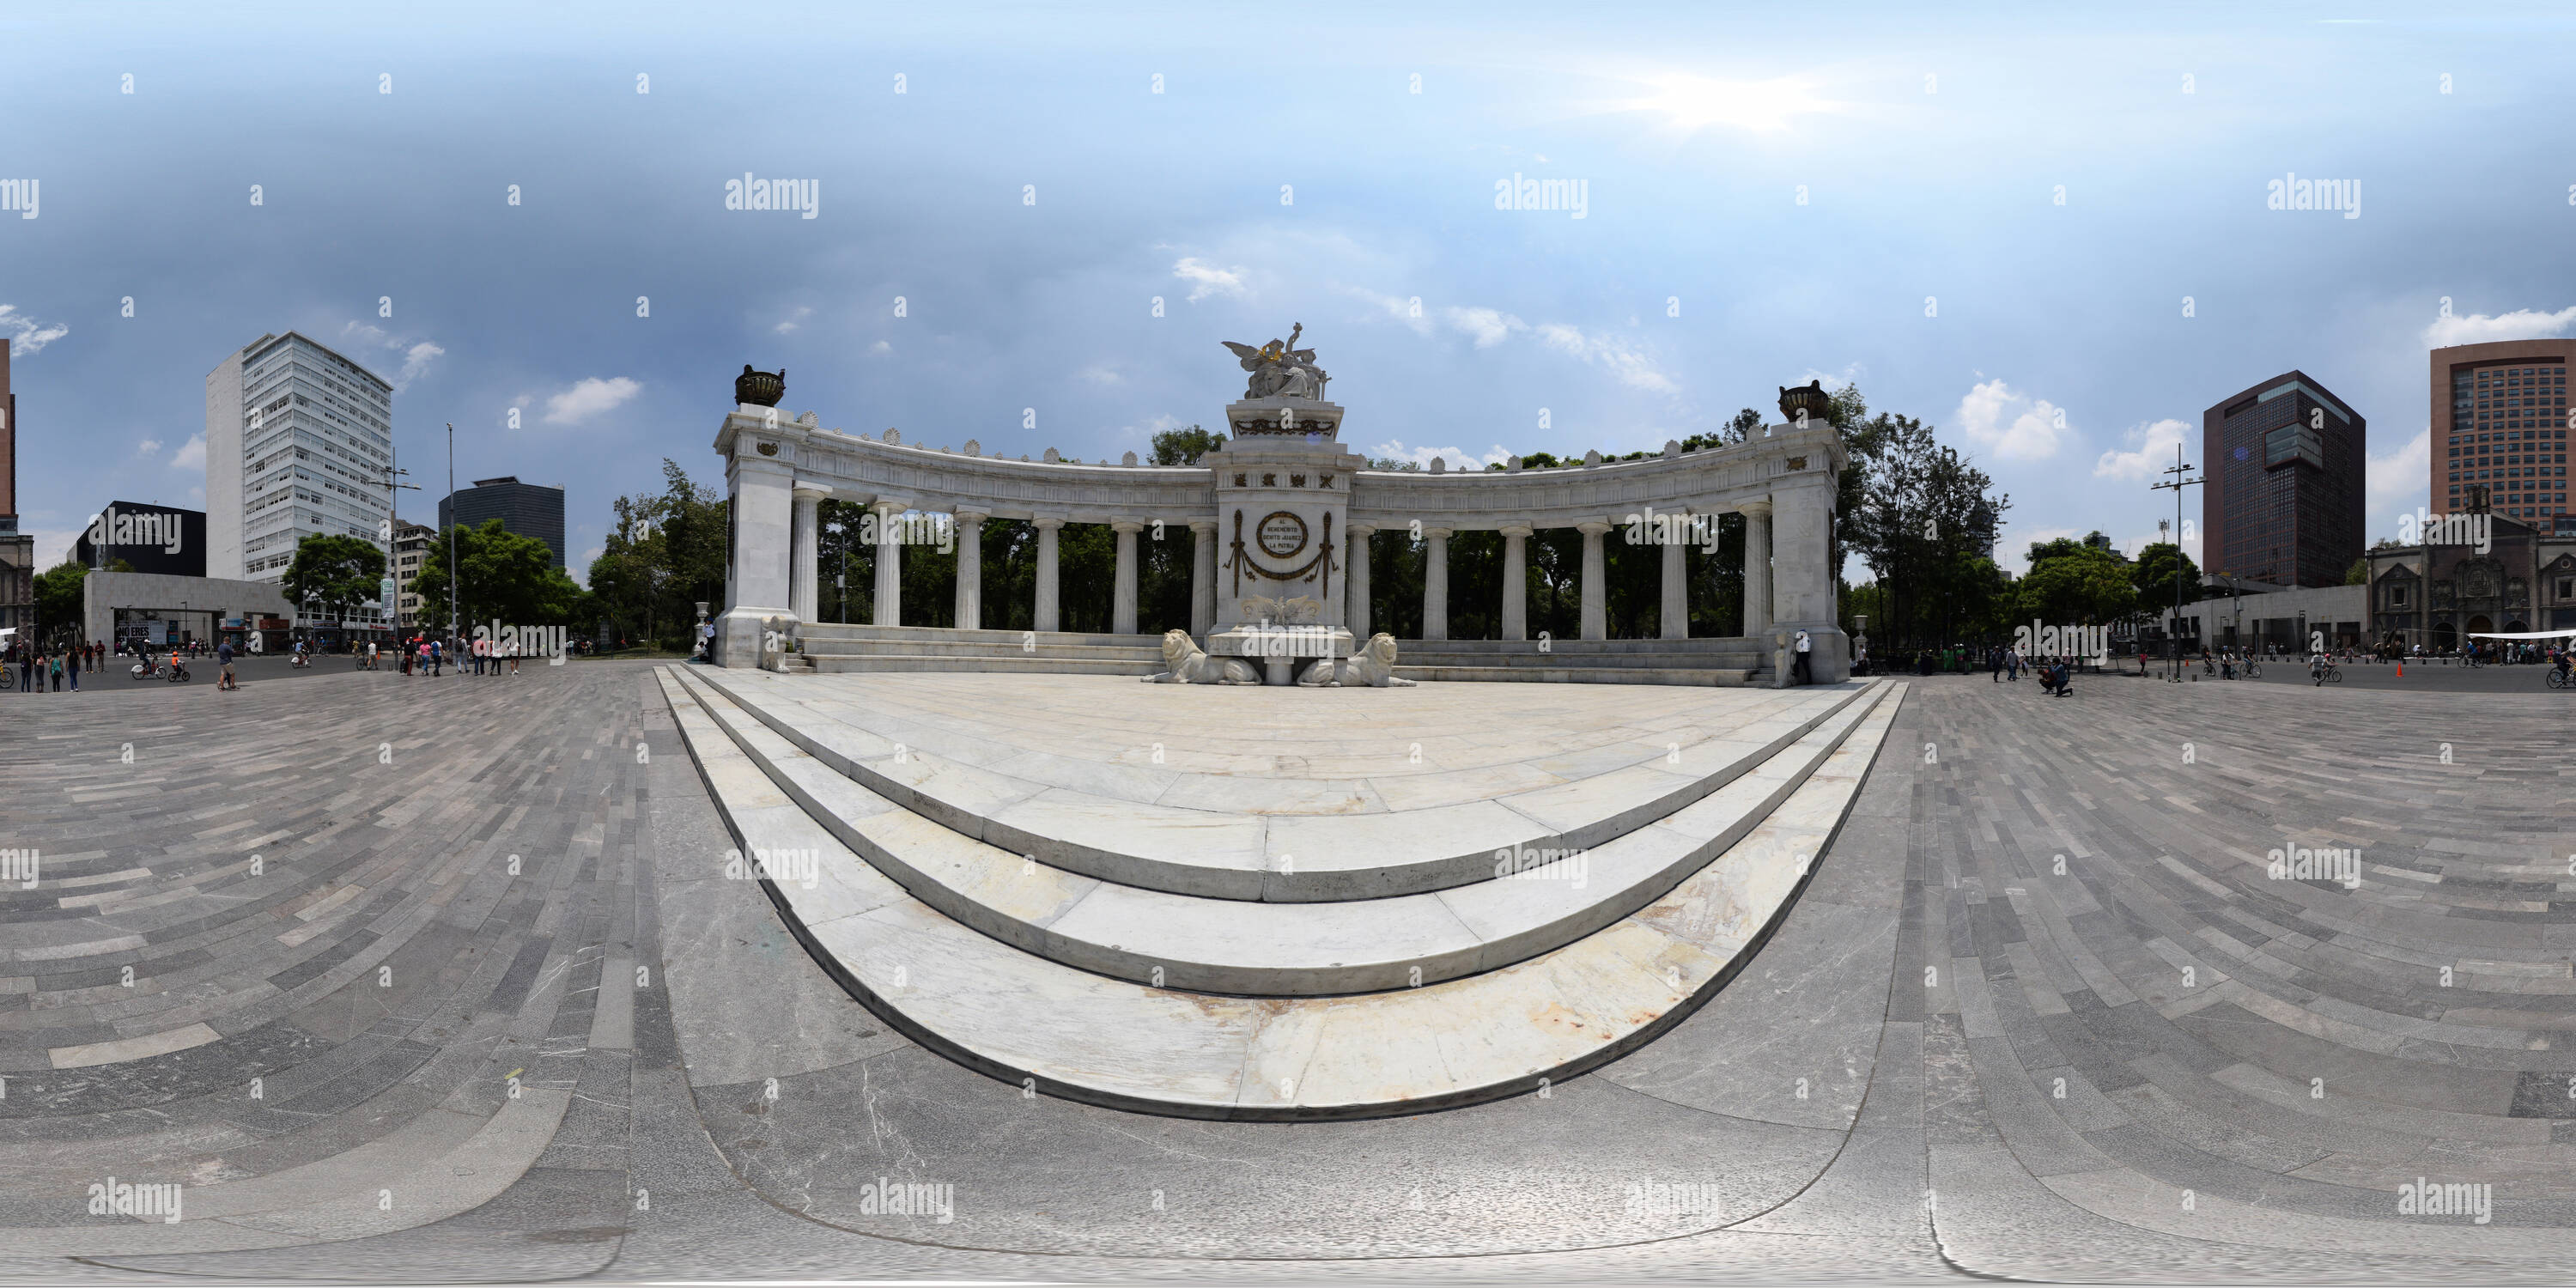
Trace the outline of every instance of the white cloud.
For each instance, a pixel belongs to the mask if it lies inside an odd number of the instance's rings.
[[[68,325],[63,323],[41,324],[16,310],[15,306],[0,304],[0,332],[12,341],[13,355],[30,356],[40,351],[50,343],[68,334]]]
[[[1465,308],[1452,306],[1443,310],[1443,318],[1451,327],[1474,337],[1474,347],[1481,349],[1498,346],[1514,332],[1530,329],[1519,317],[1493,309],[1478,307]]]
[[[1345,292],[1368,302],[1395,320],[1413,330],[1417,335],[1428,336],[1432,333],[1433,321],[1422,307],[1419,297],[1402,297],[1380,294],[1357,286],[1343,286]]]
[[[2064,411],[2047,400],[2012,391],[2000,377],[1977,384],[1963,400],[1956,414],[1965,435],[1977,446],[2003,459],[2043,459],[2057,454],[2063,437],[2072,437],[2064,423]]]
[[[871,345],[870,353],[881,354],[890,353],[892,348],[890,341],[880,340]]]
[[[1658,369],[1647,351],[1625,339],[1609,335],[1588,335],[1576,327],[1548,322],[1535,328],[1539,338],[1551,347],[1606,370],[1622,383],[1633,388],[1665,393],[1678,393],[1678,385]]]
[[[1096,365],[1079,372],[1082,378],[1095,384],[1106,386],[1123,384],[1125,379],[1114,370],[1105,365]]]
[[[1667,127],[1686,134],[1715,125],[1757,133],[1785,132],[1796,116],[1839,112],[1841,105],[1820,98],[1805,80],[1793,77],[1762,81],[1721,80],[1677,74],[1643,80],[1652,93],[1616,104],[1616,109],[1643,112],[1660,116]]]
[[[2524,309],[2493,316],[2478,314],[2438,318],[2424,330],[2423,338],[2427,345],[2435,348],[2474,343],[2563,336],[2576,324],[2576,306],[2553,313]]]
[[[567,390],[551,395],[547,400],[543,421],[552,424],[576,424],[624,404],[640,391],[640,385],[634,380],[623,376],[603,380],[595,377],[581,379]]]
[[[400,355],[402,362],[389,382],[398,395],[426,374],[432,362],[446,352],[441,346],[427,340],[411,341],[391,334],[370,324],[352,321],[343,325],[343,338]]]
[[[2419,432],[2389,455],[2368,457],[2366,480],[2366,507],[2369,512],[2380,513],[2395,509],[2410,510],[2426,501],[2430,477],[2430,441],[2428,428]]]
[[[207,445],[202,433],[192,436],[175,451],[168,464],[171,468],[201,470],[205,468],[207,459]]]
[[[773,329],[774,333],[784,335],[796,331],[802,322],[813,313],[812,307],[800,306],[785,319],[776,324]]]
[[[147,458],[157,455],[163,445],[159,439],[147,438],[138,443],[135,454],[139,457]]]
[[[1174,276],[1191,283],[1191,289],[1186,298],[1192,304],[1212,295],[1240,297],[1248,293],[1244,277],[1247,270],[1239,266],[1229,269],[1209,264],[1194,257],[1183,257],[1174,264]]]
[[[1389,440],[1369,450],[1368,455],[1375,458],[1391,458],[1402,461],[1408,461],[1427,469],[1434,458],[1446,461],[1450,471],[1481,470],[1485,464],[1500,464],[1508,460],[1512,452],[1498,444],[1482,455],[1476,456],[1459,447],[1408,447],[1400,440]]]
[[[2127,430],[2126,440],[2136,447],[2131,451],[2107,450],[2098,459],[2093,472],[2096,477],[2147,480],[2172,467],[2176,458],[2173,449],[2185,443],[2190,426],[2180,420],[2165,418]]]

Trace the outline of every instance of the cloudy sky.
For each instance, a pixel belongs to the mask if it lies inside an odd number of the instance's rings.
[[[1423,458],[1658,447],[1814,377],[1859,382],[1873,406],[1928,418],[2014,497],[2005,547],[2097,526],[2134,547],[2172,504],[2146,486],[2213,400],[2300,367],[2369,418],[2373,535],[2424,499],[2429,344],[2576,332],[2576,163],[2566,154],[2576,14],[2564,6],[2191,5],[2144,13],[1855,6],[1828,20],[1694,4],[1611,13],[1592,5],[1059,6],[0,4],[11,110],[0,178],[41,181],[38,218],[0,213],[0,333],[18,340],[20,512],[49,564],[108,499],[202,506],[204,375],[261,332],[300,329],[394,381],[397,451],[428,492],[403,494],[405,517],[432,518],[452,420],[458,480],[502,474],[565,485],[576,573],[597,546],[613,495],[655,488],[662,456],[720,482],[710,443],[743,362],[789,371],[786,406],[838,427],[1000,452],[1113,458],[1167,425],[1214,421],[1243,378],[1218,341],[1264,342],[1302,321],[1360,449]],[[2266,183],[2292,175],[2357,182],[2359,215],[2267,210]],[[816,214],[725,210],[727,178],[814,180]],[[1577,180],[1581,210],[1497,210],[1498,181]]]

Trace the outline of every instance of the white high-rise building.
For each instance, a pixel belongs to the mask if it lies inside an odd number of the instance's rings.
[[[393,517],[385,480],[393,462],[390,384],[340,354],[292,331],[267,335],[231,355],[207,376],[207,577],[261,581],[281,578],[303,536],[316,533],[351,535],[383,546]],[[347,625],[357,629],[390,629],[390,605],[371,603],[352,608]],[[328,625],[298,616],[297,626]]]

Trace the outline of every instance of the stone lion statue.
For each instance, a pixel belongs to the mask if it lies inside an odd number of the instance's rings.
[[[1146,682],[1159,683],[1259,685],[1261,680],[1251,665],[1239,659],[1210,656],[1198,647],[1186,631],[1173,628],[1164,634],[1162,648],[1167,671],[1143,678]]]
[[[1394,676],[1397,648],[1396,640],[1388,633],[1381,632],[1372,636],[1343,666],[1340,677],[1336,679],[1333,658],[1320,659],[1308,668],[1298,683],[1311,686],[1332,685],[1382,687],[1414,687],[1417,682]]]

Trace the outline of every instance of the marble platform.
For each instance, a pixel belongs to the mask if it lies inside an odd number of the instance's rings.
[[[766,884],[786,923],[843,986],[910,1037],[984,1073],[1075,1100],[1182,1116],[1260,1119],[1375,1116],[1474,1103],[1564,1079],[1652,1040],[1739,971],[1821,860],[1902,698],[1903,687],[1878,681],[1791,691],[1711,690],[1638,702],[1622,690],[1465,701],[1429,685],[1369,711],[1316,710],[1317,691],[1195,690],[1239,699],[1219,720],[1177,719],[1159,703],[1123,704],[1062,677],[776,676],[669,666],[660,677],[692,755],[743,849],[819,857],[811,878]],[[1020,801],[1076,790],[1094,811],[1189,810],[1250,861],[1282,823],[1329,879],[1292,900],[1131,884],[1054,861],[1151,849],[1061,844],[1044,854],[979,835]],[[1492,844],[1465,868],[1456,811],[1476,805],[1511,816],[1549,863],[1497,880]],[[1288,878],[1301,866],[1246,862],[1232,870]],[[1048,840],[1025,814],[1010,839]]]

